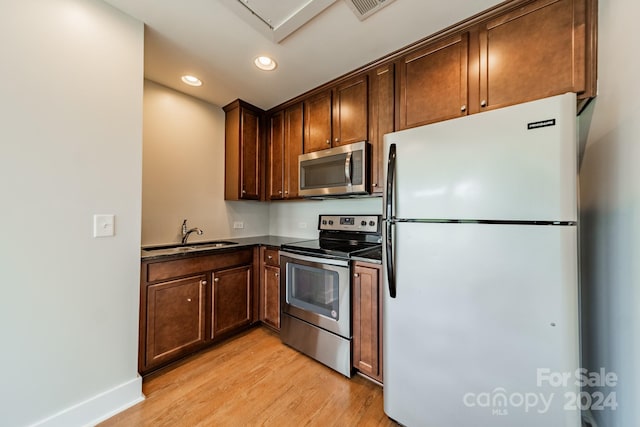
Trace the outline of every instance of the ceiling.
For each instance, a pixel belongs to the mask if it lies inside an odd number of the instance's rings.
[[[357,68],[501,2],[497,0],[396,0],[361,22],[344,0],[103,0],[145,23],[145,78],[219,106],[224,106],[238,97],[264,109],[268,109]],[[260,71],[252,63],[258,55],[269,55],[277,61],[278,67],[273,71]],[[179,78],[185,74],[194,74],[203,81],[203,86],[195,88],[186,86]],[[239,1],[250,7],[275,28],[282,27],[290,33],[278,42],[282,35],[271,29]]]

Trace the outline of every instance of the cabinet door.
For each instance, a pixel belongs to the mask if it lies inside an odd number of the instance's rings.
[[[284,195],[285,167],[284,169],[285,147],[285,111],[280,111],[273,114],[270,119],[269,152],[269,161],[268,195],[269,199],[282,199]]]
[[[252,266],[248,265],[230,269],[215,271],[213,275],[212,300],[211,304],[212,310],[212,333],[211,338],[216,338],[220,335],[234,330],[250,324],[252,320],[251,277]]]
[[[371,173],[371,193],[381,193],[384,189],[383,174],[386,163],[383,151],[383,135],[394,131],[394,90],[395,80],[393,63],[389,63],[385,65],[377,68],[371,72],[370,79],[371,83],[369,101],[370,109],[370,136],[369,140],[372,146]]]
[[[147,306],[146,331],[146,367],[161,363],[189,353],[205,341],[205,296],[206,275],[199,275],[176,280],[163,282],[147,286],[146,302]]]
[[[285,138],[284,167],[285,173],[284,196],[289,199],[298,197],[299,177],[298,155],[302,154],[303,146],[303,104],[299,103],[290,107],[285,110],[284,131]]]
[[[356,263],[354,267],[353,290],[353,357],[354,367],[364,374],[370,377],[382,382],[382,328],[380,266]]]
[[[473,108],[481,111],[520,103],[567,92],[579,93],[585,91],[585,0],[543,0],[528,5],[489,22],[480,33],[480,105]]]
[[[259,141],[260,129],[260,116],[255,112],[246,108],[241,108],[241,181],[241,199],[260,199],[260,182],[259,178],[260,156],[260,145]]]
[[[333,140],[332,146],[338,146],[367,140],[368,132],[368,76],[364,74],[336,86],[334,90],[334,106],[332,114],[333,122],[333,126],[332,130]]]
[[[331,148],[332,104],[332,92],[329,89],[316,95],[304,101],[304,152],[307,153],[324,149]]]
[[[398,80],[399,92],[397,96],[398,114],[396,126],[397,130],[405,129],[461,116],[466,114],[468,93],[468,33],[463,33],[429,45],[405,56],[398,61]]]
[[[263,271],[262,308],[261,306],[262,321],[276,329],[280,330],[280,267],[265,265]]]

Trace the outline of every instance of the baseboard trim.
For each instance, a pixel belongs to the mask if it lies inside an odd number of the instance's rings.
[[[97,395],[35,423],[31,427],[58,427],[81,426],[93,426],[134,405],[146,399],[142,393],[142,378],[138,376],[133,379]]]

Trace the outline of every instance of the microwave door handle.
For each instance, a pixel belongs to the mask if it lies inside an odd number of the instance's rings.
[[[352,183],[351,172],[351,171],[352,152],[350,152],[346,154],[345,165],[344,169],[345,177],[347,183],[350,184]]]

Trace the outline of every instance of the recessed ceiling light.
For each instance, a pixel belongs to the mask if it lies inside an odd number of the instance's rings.
[[[180,79],[186,84],[192,86],[202,86],[202,81],[196,77],[191,75],[185,75]]]
[[[277,63],[271,58],[267,56],[258,56],[254,61],[254,63],[259,69],[268,71],[273,70],[277,67]]]

